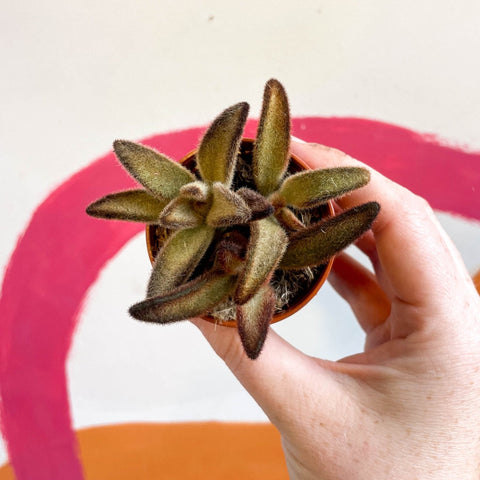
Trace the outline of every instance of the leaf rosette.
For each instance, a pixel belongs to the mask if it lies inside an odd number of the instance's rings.
[[[303,171],[291,174],[289,170],[290,116],[287,96],[283,87],[277,80],[273,79],[266,83],[261,115],[253,150],[247,160],[241,154],[242,135],[250,107],[244,102],[236,104],[222,112],[206,131],[195,154],[196,169],[192,171],[157,151],[138,143],[122,140],[115,141],[113,147],[118,160],[143,188],[109,194],[87,206],[87,214],[100,218],[142,222],[164,230],[165,237],[154,261],[145,299],[130,308],[130,315],[139,320],[158,323],[170,323],[194,317],[211,315],[221,324],[224,319],[219,312],[227,310],[234,316],[246,354],[252,359],[258,358],[266,338],[269,325],[276,310],[286,307],[282,302],[278,278],[288,278],[290,283],[298,281],[304,273],[321,266],[368,230],[378,213],[379,205],[375,202],[368,202],[329,218],[315,218],[315,213],[329,202],[369,183],[369,171],[363,168],[345,167]],[[247,169],[251,177],[248,183],[238,185],[239,172]]]

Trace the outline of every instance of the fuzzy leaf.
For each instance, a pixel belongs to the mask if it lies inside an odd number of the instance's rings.
[[[87,207],[86,213],[92,217],[148,223],[156,223],[160,214],[166,203],[157,199],[144,190],[130,190],[121,192],[110,194],[94,202]]]
[[[339,167],[337,168],[303,171],[289,177],[285,180],[277,194],[281,196],[288,205],[302,209],[312,208],[323,204],[329,200],[339,197],[349,192],[365,185],[369,182],[370,176],[369,171],[364,168],[354,167]]]
[[[301,230],[305,228],[305,226],[300,219],[298,219],[296,215],[287,207],[283,207],[276,210],[275,212],[275,216],[284,229],[288,232],[293,232]]]
[[[249,107],[248,103],[242,102],[230,107],[220,114],[213,122],[201,141],[197,154],[197,165],[203,180],[210,182],[220,182],[229,187],[232,181],[238,152],[244,126],[247,118]]]
[[[156,197],[162,200],[170,200],[178,194],[180,188],[185,184],[196,180],[195,176],[185,168],[179,164],[158,152],[150,148],[137,143],[117,139],[114,143],[114,150],[118,158],[131,175]]]
[[[267,281],[277,266],[285,251],[288,241],[287,235],[279,224],[271,217],[264,219],[252,222],[250,229],[250,237],[247,249],[245,269],[240,276],[237,289],[235,293],[235,302],[238,304],[243,304],[249,301],[263,284]]]
[[[258,191],[263,195],[267,196],[276,190],[288,166],[289,157],[290,127],[290,119],[288,101],[284,88],[277,80],[271,79],[266,83],[262,109],[253,155],[254,177]]]
[[[190,228],[198,226],[204,223],[204,217],[194,208],[195,204],[192,200],[186,199],[181,197],[177,197],[170,202],[163,210],[158,219],[158,224],[166,228],[177,229]]]
[[[212,272],[208,272],[203,275],[171,291],[164,295],[149,298],[130,307],[129,312],[136,319],[149,322],[164,323],[174,322],[203,315],[210,311],[218,304],[223,301],[230,295],[234,288],[236,283],[236,277],[225,273]]]
[[[215,182],[212,187],[212,204],[206,219],[206,223],[211,226],[219,227],[243,224],[247,223],[251,218],[251,212],[248,206],[241,196],[230,190],[220,182]]]
[[[179,194],[183,198],[192,200],[198,202],[206,203],[208,200],[210,192],[209,186],[205,183],[201,181],[195,181],[187,184],[181,187]]]
[[[264,284],[258,291],[247,303],[237,306],[236,315],[239,334],[246,353],[249,358],[253,360],[259,356],[268,332],[269,325],[274,313],[275,301],[275,294],[272,288],[268,284]]]
[[[156,257],[152,272],[147,289],[147,297],[157,296],[165,293],[176,287],[188,279],[206,252],[214,236],[215,230],[207,225],[202,225],[198,227],[181,230],[174,233],[170,236]]]
[[[259,193],[253,190],[246,187],[243,187],[236,191],[236,192],[247,204],[251,211],[251,220],[259,220],[267,217],[273,214],[274,209],[271,203],[264,197]]]
[[[289,269],[299,269],[311,266],[321,265],[334,255],[348,246],[370,228],[379,211],[380,207],[377,202],[369,202],[355,207],[329,219],[316,223],[290,236],[288,248],[280,264],[280,268]]]

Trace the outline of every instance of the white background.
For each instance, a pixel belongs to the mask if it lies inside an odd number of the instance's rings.
[[[251,115],[258,116],[265,80],[276,76],[287,88],[293,115],[354,116],[375,119],[438,135],[450,143],[480,150],[480,5],[479,1],[364,0],[282,2],[278,1],[209,1],[43,0],[0,0],[0,195],[3,223],[0,239],[0,266],[4,268],[18,238],[37,204],[64,179],[110,149],[113,138],[137,139],[155,133],[208,123],[227,106],[246,99],[251,105]],[[149,269],[142,237],[137,237],[107,266],[88,298],[69,360],[68,369],[75,427],[140,420],[167,421],[190,419],[263,420],[262,414],[189,323],[163,328],[135,323],[125,315],[128,305],[142,297]],[[327,286],[303,312],[275,328],[305,352],[334,359],[361,349],[362,336],[346,305]],[[480,226],[442,215],[442,221],[456,242],[472,272],[480,266]],[[0,462],[6,459],[0,447]]]

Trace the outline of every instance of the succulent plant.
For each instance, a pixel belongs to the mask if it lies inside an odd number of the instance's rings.
[[[195,156],[196,168],[190,170],[155,150],[134,142],[118,140],[114,142],[115,154],[126,169],[144,188],[110,194],[88,206],[87,213],[95,217],[142,222],[156,225],[163,230],[166,239],[156,256],[147,289],[146,299],[132,306],[129,311],[134,318],[149,322],[168,323],[199,316],[212,315],[222,321],[219,311],[227,309],[235,319],[243,346],[250,359],[257,358],[263,346],[271,320],[279,301],[271,279],[279,272],[296,280],[295,272],[310,272],[312,267],[321,266],[369,229],[379,210],[377,202],[365,203],[332,217],[308,220],[322,205],[368,183],[370,173],[364,168],[348,167],[302,171],[294,174],[289,173],[290,114],[285,90],[277,80],[272,79],[266,83],[261,116],[252,154],[246,161],[239,152],[249,107],[247,103],[239,103],[225,110],[213,122],[203,137]],[[244,184],[238,180],[249,176],[250,180]]]

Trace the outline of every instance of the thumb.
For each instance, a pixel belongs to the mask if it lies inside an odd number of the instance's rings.
[[[223,359],[228,367],[283,435],[294,432],[295,427],[299,428],[307,422],[313,421],[322,423],[329,422],[338,425],[338,421],[335,417],[339,411],[338,406],[339,402],[344,404],[347,396],[343,374],[334,367],[338,364],[309,357],[295,348],[270,329],[260,356],[255,360],[250,360],[245,353],[236,329],[214,325],[201,319],[193,319],[192,322],[197,326],[218,355]],[[341,421],[345,420],[343,410]],[[309,419],[313,414],[316,419]]]

